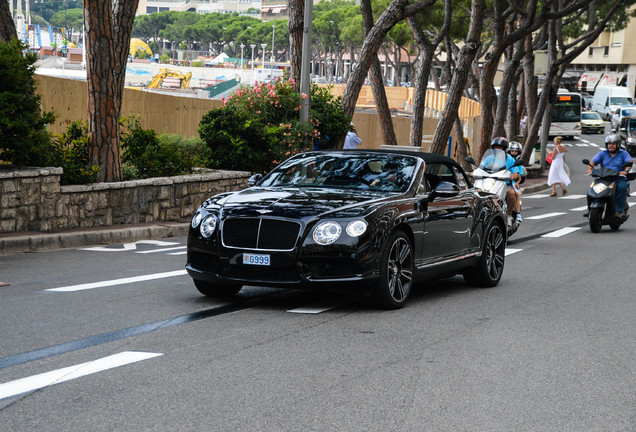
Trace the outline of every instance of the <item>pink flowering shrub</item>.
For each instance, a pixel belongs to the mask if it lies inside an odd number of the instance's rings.
[[[255,172],[267,172],[289,157],[301,151],[314,149],[316,144],[327,139],[326,134],[346,133],[349,123],[340,107],[340,98],[333,97],[326,89],[312,88],[311,118],[309,123],[299,122],[299,116],[301,96],[293,87],[293,82],[279,79],[272,83],[257,83],[252,87],[242,87],[227,99],[223,99],[224,107],[209,111],[204,117],[199,126],[200,136],[208,145],[212,151],[213,165],[218,168],[244,170]]]

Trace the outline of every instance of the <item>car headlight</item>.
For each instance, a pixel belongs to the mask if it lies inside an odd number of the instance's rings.
[[[201,222],[202,216],[201,212],[197,211],[193,217],[191,222],[191,226],[192,228],[196,228],[199,224]]]
[[[315,242],[323,245],[327,245],[332,243],[336,241],[340,236],[342,231],[341,226],[336,222],[330,221],[320,223],[314,230],[313,233],[313,238]]]
[[[365,232],[367,228],[367,224],[365,221],[361,220],[357,220],[349,223],[346,228],[346,232],[349,236],[353,237],[357,237],[361,236]]]
[[[216,228],[217,223],[217,219],[215,215],[208,215],[202,220],[200,227],[200,233],[204,238],[208,238],[212,235]]]
[[[606,185],[602,183],[598,183],[593,186],[593,190],[597,193],[600,193],[607,189],[607,185]]]

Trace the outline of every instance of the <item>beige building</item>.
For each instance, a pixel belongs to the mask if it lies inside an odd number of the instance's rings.
[[[603,32],[592,45],[572,62],[571,68],[580,72],[577,88],[581,91],[591,93],[596,85],[622,85],[628,87],[634,95],[636,79],[636,20],[631,20],[624,30],[613,32]]]

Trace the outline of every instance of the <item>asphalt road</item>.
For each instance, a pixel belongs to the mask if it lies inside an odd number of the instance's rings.
[[[523,196],[524,224],[508,244],[505,273],[499,286],[491,289],[471,289],[458,277],[419,286],[404,309],[388,312],[370,309],[358,298],[318,292],[298,292],[246,286],[235,299],[220,301],[200,296],[183,270],[185,237],[164,239],[165,243],[144,243],[0,256],[0,280],[10,284],[0,289],[0,420],[1,430],[22,431],[99,430],[156,431],[628,431],[636,430],[635,361],[636,348],[634,311],[636,304],[630,260],[636,231],[636,220],[630,220],[617,232],[590,233],[582,214],[588,182],[580,159],[595,155],[602,140],[600,134],[569,142],[567,158],[573,182],[566,197],[550,198],[545,192]]]

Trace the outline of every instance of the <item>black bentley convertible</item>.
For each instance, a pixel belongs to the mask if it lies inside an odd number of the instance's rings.
[[[351,289],[368,295],[378,306],[389,309],[402,307],[415,284],[421,280],[461,274],[468,284],[487,287],[495,286],[500,280],[504,267],[506,236],[503,202],[496,196],[474,189],[460,165],[450,158],[430,153],[372,150],[333,150],[301,153],[287,160],[265,176],[253,175],[248,189],[213,196],[201,205],[192,219],[188,240],[186,268],[200,293],[211,296],[235,295],[245,284],[288,288],[319,287],[336,290]]]

